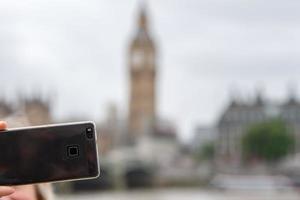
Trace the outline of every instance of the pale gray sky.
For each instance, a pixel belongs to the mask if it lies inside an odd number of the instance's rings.
[[[161,116],[172,120],[177,126],[182,138],[187,138],[197,124],[213,124],[228,101],[230,87],[238,88],[243,96],[253,96],[257,86],[263,86],[268,98],[280,99],[285,98],[287,85],[291,82],[299,85],[300,63],[300,1],[294,0],[171,0],[148,0],[149,14],[151,22],[151,30],[157,43],[159,54],[158,62],[159,74],[158,109]],[[54,115],[61,119],[75,114],[81,116],[98,120],[104,119],[107,103],[115,102],[124,115],[127,105],[127,46],[134,31],[138,6],[137,0],[1,0],[0,5],[0,79],[4,94],[12,97],[19,91],[24,91],[30,94],[32,90],[41,90],[45,93],[55,93],[54,103]]]

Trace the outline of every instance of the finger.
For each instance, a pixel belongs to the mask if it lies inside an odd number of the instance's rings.
[[[11,187],[5,186],[0,186],[0,197],[10,195],[15,192],[15,189]],[[5,130],[7,127],[7,123],[3,121],[0,121],[0,130]]]
[[[5,196],[7,196],[13,194],[15,191],[15,189],[11,187],[5,186],[0,186],[0,197]],[[0,121],[0,130],[5,130],[7,127],[7,123],[3,121]]]
[[[7,129],[7,123],[4,121],[0,121],[0,131],[3,130]]]
[[[15,189],[11,187],[5,186],[0,186],[0,197],[10,195],[15,192]]]

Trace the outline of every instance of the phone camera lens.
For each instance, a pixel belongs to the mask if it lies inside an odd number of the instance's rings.
[[[87,128],[86,129],[86,135],[88,139],[92,139],[93,137],[93,128],[89,127]]]
[[[71,145],[73,146],[68,146],[67,149],[67,154],[69,158],[72,158],[80,156],[79,155],[79,146],[75,145]]]

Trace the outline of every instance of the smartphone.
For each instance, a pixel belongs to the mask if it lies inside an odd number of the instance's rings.
[[[52,125],[40,126],[21,128],[6,130],[0,132],[0,185],[19,185],[61,181],[94,178],[99,177],[99,167],[97,145],[97,137],[95,124],[92,122],[77,122],[75,123],[58,124]]]

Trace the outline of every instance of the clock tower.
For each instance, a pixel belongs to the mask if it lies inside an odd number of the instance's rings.
[[[147,131],[151,131],[154,126],[155,120],[155,114],[156,106],[155,99],[156,101],[155,88],[156,71],[155,60],[155,46],[153,41],[149,33],[147,15],[146,11],[145,6],[141,6],[139,13],[138,20],[137,29],[134,37],[130,45],[129,54],[129,73],[130,81],[129,85],[130,89],[129,106],[129,135],[131,139],[135,140],[142,134]]]

